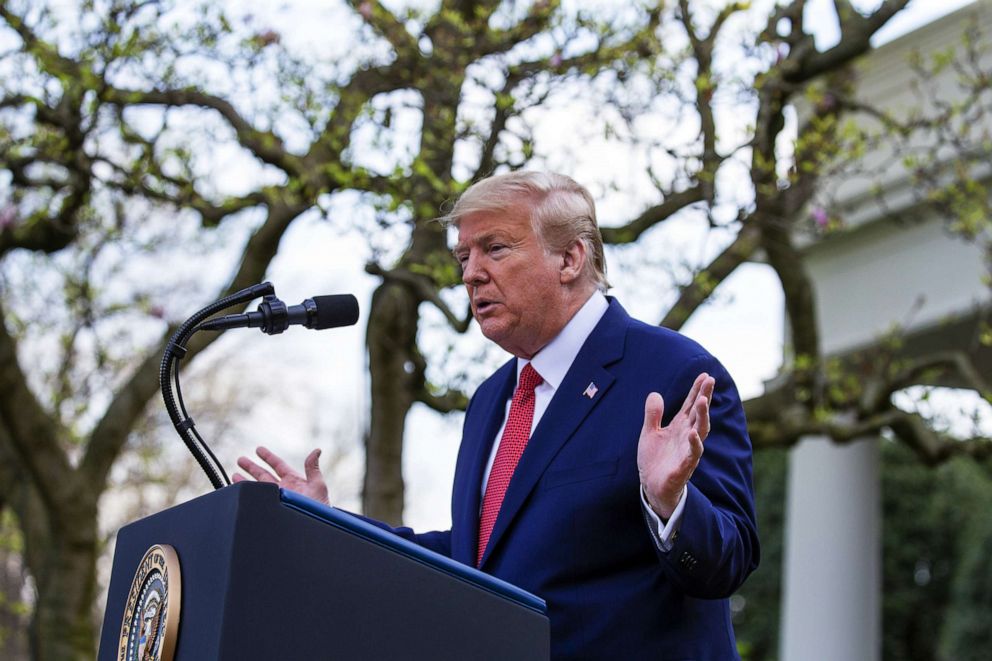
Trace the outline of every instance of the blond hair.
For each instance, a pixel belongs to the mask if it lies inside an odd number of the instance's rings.
[[[548,251],[563,251],[575,241],[581,241],[585,246],[588,257],[584,269],[584,275],[604,294],[610,286],[606,277],[606,266],[602,238],[597,222],[594,201],[588,190],[569,177],[555,173],[530,171],[517,171],[485,178],[475,183],[464,192],[441,221],[448,224],[457,226],[461,218],[473,213],[484,212],[502,212],[521,204],[527,204],[535,231]]]

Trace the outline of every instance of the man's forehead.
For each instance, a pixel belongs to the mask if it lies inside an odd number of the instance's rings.
[[[485,243],[497,238],[517,237],[533,232],[533,227],[530,220],[529,215],[517,214],[510,209],[471,213],[462,218],[456,226],[458,232],[456,244],[452,250]]]

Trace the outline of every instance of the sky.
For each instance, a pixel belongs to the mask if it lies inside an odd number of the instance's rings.
[[[229,369],[233,375],[261,364],[282,372],[293,384],[292,390],[273,389],[262,396],[239,429],[246,430],[242,443],[224,450],[222,457],[231,468],[237,454],[262,443],[299,464],[312,446],[326,447],[329,437],[359,439],[366,423],[368,379],[363,332],[370,295],[378,281],[363,272],[367,249],[361,237],[336,233],[331,224],[314,219],[297,222],[286,237],[268,275],[281,298],[291,305],[313,295],[350,292],[357,296],[363,311],[357,326],[314,333],[297,327],[277,337],[260,336],[254,330],[228,334],[220,344],[239,352],[225,365],[211,365],[210,369]],[[761,394],[763,381],[773,376],[781,361],[783,349],[782,295],[773,273],[761,264],[744,265],[718,291],[716,302],[698,311],[682,331],[703,344],[727,366],[744,398]],[[418,405],[408,417],[403,469],[407,484],[406,522],[418,529],[444,528],[450,523],[449,500],[462,416],[442,417]],[[300,20],[301,13],[331,11],[325,4],[307,0],[299,4],[300,12],[273,16],[274,27],[291,38],[315,44],[325,53],[332,53],[341,45],[325,37],[322,20]],[[881,32],[877,43],[888,41],[963,5],[966,1],[916,1]],[[357,509],[362,450],[352,442],[346,449],[342,465],[333,471],[332,502],[347,509]],[[655,323],[659,319],[664,292],[645,291],[643,284],[630,281],[621,268],[615,293],[633,315]],[[810,2],[818,46],[829,46],[837,41],[837,26],[819,18],[829,7],[829,0]],[[550,139],[560,138],[564,147],[571,134],[566,107],[564,115],[549,118]],[[617,162],[593,156],[575,172],[576,178],[596,178],[596,164]],[[462,341],[462,352],[470,354],[484,343],[476,328]],[[356,213],[345,196],[335,202],[331,217]],[[603,200],[600,215],[605,224],[611,216],[623,215]],[[689,235],[672,234],[669,245],[691,245],[695,239]],[[184,388],[195,388],[196,370],[184,379]]]

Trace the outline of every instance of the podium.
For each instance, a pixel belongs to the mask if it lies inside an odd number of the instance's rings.
[[[174,659],[179,660],[427,659],[489,659],[546,660],[549,656],[549,625],[543,601],[519,588],[406,541],[359,518],[269,484],[240,482],[125,526],[119,531],[98,658],[103,661],[130,658],[119,654],[122,621],[135,575],[150,546],[169,545],[176,551],[181,578],[181,594],[169,596],[171,610],[178,595],[180,607]]]

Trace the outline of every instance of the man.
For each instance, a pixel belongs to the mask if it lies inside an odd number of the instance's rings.
[[[591,194],[571,179],[550,173],[514,172],[480,181],[465,192],[446,219],[459,229],[454,255],[460,262],[473,313],[485,336],[515,356],[479,387],[467,408],[454,480],[451,531],[416,534],[405,528],[395,532],[434,550],[506,580],[544,598],[548,604],[553,658],[650,659],[729,659],[737,657],[727,600],[759,562],[751,479],[751,450],[739,395],[724,368],[699,345],[674,332],[632,320],[616,300],[607,299],[603,249]],[[273,482],[326,502],[328,494],[317,464],[318,450],[307,457],[305,474],[301,476],[269,451],[259,447],[259,456],[273,468],[274,474],[242,456],[238,465],[256,479]],[[670,410],[664,403],[684,401],[680,409]]]

